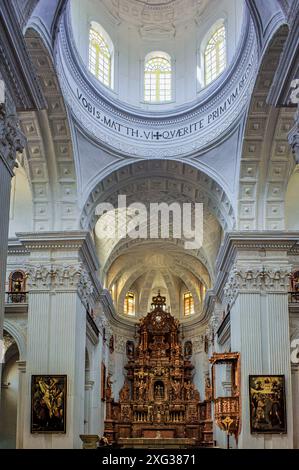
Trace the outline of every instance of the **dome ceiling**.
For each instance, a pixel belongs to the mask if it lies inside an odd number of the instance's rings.
[[[204,0],[101,0],[109,12],[119,21],[124,21],[140,28],[140,32],[145,33],[151,31],[158,33],[169,33],[174,32],[175,28],[178,24],[184,24],[189,21],[198,20],[200,16],[204,11],[206,7],[212,1]]]

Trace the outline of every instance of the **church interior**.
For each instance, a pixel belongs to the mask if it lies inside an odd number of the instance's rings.
[[[0,0],[0,348],[0,449],[94,449],[98,447],[180,449],[204,448],[259,449],[299,449],[299,0]]]

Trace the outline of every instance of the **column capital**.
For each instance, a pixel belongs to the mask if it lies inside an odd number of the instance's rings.
[[[224,288],[224,295],[226,302],[232,305],[239,293],[259,293],[263,292],[270,293],[287,293],[289,289],[289,285],[291,272],[291,267],[269,266],[264,266],[260,268],[254,267],[245,268],[234,264],[229,274],[228,279]]]
[[[30,291],[38,291],[43,290],[59,292],[68,290],[73,291],[77,291],[81,299],[86,302],[93,292],[93,284],[91,279],[82,262],[75,264],[66,265],[60,264],[50,264],[30,265],[26,266],[26,273],[28,281],[28,286]]]
[[[20,128],[19,120],[16,114],[10,113],[6,111],[6,106],[3,102],[0,106],[0,157],[4,163],[7,167],[13,177],[13,169],[16,163],[15,163],[17,152],[23,152],[25,145],[26,141],[25,137]]]

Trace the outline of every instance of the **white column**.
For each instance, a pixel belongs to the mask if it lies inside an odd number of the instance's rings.
[[[238,448],[293,448],[293,433],[291,375],[288,299],[287,295],[289,279],[289,271],[283,260],[280,266],[265,265],[262,269],[261,264],[250,266],[236,263],[231,272],[225,293],[230,296],[231,310],[231,351],[241,352],[241,431],[238,444]],[[250,434],[249,386],[249,375],[260,375],[285,375],[287,423],[287,434]]]
[[[16,448],[19,449],[23,448],[23,441],[24,419],[24,406],[25,402],[24,398],[26,395],[26,361],[17,361],[19,373],[18,395],[17,408],[17,417],[16,440]]]
[[[91,240],[86,233],[54,234],[20,234],[20,238],[30,252],[29,262],[27,267],[29,299],[27,339],[27,363],[25,391],[25,395],[23,407],[24,413],[23,439],[22,444],[24,448],[82,448],[82,443],[79,436],[84,433],[85,364],[86,332],[86,310],[87,300],[91,306],[95,297],[97,288],[95,279],[97,266],[91,262],[92,257],[89,251]],[[34,434],[30,433],[31,395],[31,375],[51,375],[62,374],[67,375],[67,389],[66,434]]]
[[[4,99],[4,92],[3,81],[0,80],[0,134],[0,211],[1,215],[0,232],[0,342],[3,337],[4,306],[5,298],[6,265],[7,259],[7,253],[9,226],[10,194],[11,190],[11,179],[14,175],[13,170],[15,164],[16,154],[23,151],[25,139],[19,128],[19,121],[14,113],[15,111],[10,101],[3,103]],[[1,373],[1,361],[0,363],[0,375]],[[1,396],[1,388],[0,391]]]

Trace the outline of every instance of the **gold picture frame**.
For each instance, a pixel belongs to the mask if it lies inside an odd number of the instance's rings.
[[[59,434],[66,433],[66,420],[67,398],[67,375],[32,375],[31,384],[31,433],[57,433]]]
[[[285,375],[249,375],[249,390],[250,422],[251,434],[287,434],[286,400],[285,391]]]

